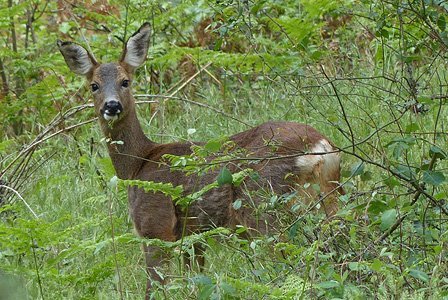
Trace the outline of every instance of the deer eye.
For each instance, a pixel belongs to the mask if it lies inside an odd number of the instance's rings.
[[[92,92],[94,92],[98,90],[99,89],[99,85],[95,83],[93,83],[92,85],[91,83],[91,88]]]
[[[121,84],[122,87],[127,88],[129,85],[129,80],[123,80]]]

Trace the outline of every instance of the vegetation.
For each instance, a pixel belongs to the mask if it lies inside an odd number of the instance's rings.
[[[0,121],[0,299],[141,299],[144,294],[145,276],[141,242],[155,243],[171,254],[170,263],[159,271],[168,284],[156,288],[153,299],[367,299],[446,299],[448,295],[448,166],[447,162],[448,56],[448,2],[440,0],[273,0],[245,1],[232,0],[148,1],[133,0],[85,1],[53,1],[10,0],[0,3]],[[284,206],[286,194],[266,197],[267,207],[277,214],[281,225],[277,234],[253,239],[244,238],[242,227],[232,230],[219,228],[172,243],[155,240],[143,241],[134,234],[128,214],[125,186],[140,182],[117,182],[89,101],[90,96],[79,77],[70,73],[57,49],[56,40],[72,40],[91,48],[95,56],[103,62],[117,59],[124,40],[146,20],[153,26],[152,44],[146,65],[138,70],[133,89],[141,103],[138,108],[144,130],[156,141],[191,140],[209,141],[209,151],[220,147],[227,136],[268,120],[290,120],[310,124],[333,140],[343,153],[343,183],[348,195],[340,196],[338,216],[327,223],[322,213],[304,205]],[[184,267],[182,252],[194,255],[193,242],[199,242],[207,249],[205,270]],[[171,162],[188,172],[203,171],[182,162],[192,159],[171,157]],[[237,180],[243,174],[229,174],[223,165],[219,181]],[[161,185],[153,188],[175,196],[180,190]],[[198,194],[176,201],[193,201]]]

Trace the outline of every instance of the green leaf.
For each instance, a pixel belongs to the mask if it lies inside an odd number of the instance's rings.
[[[380,271],[383,265],[383,264],[379,259],[375,258],[370,266],[372,270],[377,272]]]
[[[12,148],[12,144],[13,146],[15,141],[14,139],[8,139],[10,140],[1,141],[0,144],[0,154],[8,149],[8,150]]]
[[[415,173],[412,169],[411,167],[402,165],[398,165],[395,169],[395,173],[396,172],[407,180],[414,180],[415,178]]]
[[[232,173],[224,166],[219,173],[217,178],[217,182],[219,186],[222,186],[226,184],[232,184],[233,180]]]
[[[252,175],[253,171],[252,169],[248,168],[245,169],[240,171],[236,173],[232,174],[232,182],[234,186],[238,187],[246,178],[247,177]]]
[[[220,287],[223,292],[224,292],[223,294],[228,296],[232,296],[236,295],[236,290],[229,284],[225,282],[221,282]]]
[[[97,160],[99,167],[100,171],[106,176],[104,177],[110,178],[115,175],[115,170],[111,160],[109,157],[104,157],[106,158],[101,158]]]
[[[437,20],[437,25],[438,27],[442,32],[445,31],[446,27],[446,21],[444,16],[442,15],[441,14]]]
[[[207,276],[203,275],[198,275],[192,278],[192,279],[195,284],[200,287],[199,288],[198,299],[200,300],[205,299],[203,300],[210,299],[211,294],[214,290],[215,286],[213,283],[212,279]]]
[[[352,165],[350,177],[354,177],[363,174],[365,166],[365,164],[361,161]]]
[[[200,285],[209,285],[213,284],[212,279],[210,277],[203,275],[199,274],[199,275],[193,277],[192,280],[195,284]]]
[[[70,23],[67,22],[63,22],[59,27],[59,31],[65,34],[67,34],[71,28],[71,27]]]
[[[438,171],[429,171],[429,170],[423,172],[423,179],[422,177],[423,182],[436,186],[437,186],[445,182],[446,180],[446,179],[443,173]]]
[[[113,176],[110,180],[109,183],[109,187],[113,189],[117,187],[118,183],[118,178],[117,176]]]
[[[319,283],[318,286],[321,288],[325,289],[329,289],[339,287],[340,284],[336,281],[334,280],[330,280],[332,281],[327,281]]]
[[[181,197],[183,192],[183,188],[181,185],[174,187],[171,183],[155,182],[151,181],[133,180],[126,180],[118,179],[118,184],[122,186],[136,186],[142,189],[146,192],[154,192],[154,193],[158,192],[162,193],[167,196],[169,196],[174,200],[175,200]]]
[[[215,182],[206,185],[199,190],[182,198],[175,202],[177,203],[175,204],[185,207],[189,206],[191,203],[201,199],[202,196],[206,193],[212,189],[217,187],[219,183]]]
[[[384,182],[388,188],[393,189],[395,187],[400,186],[400,184],[399,180],[394,177],[389,177],[384,180]]]
[[[221,149],[223,142],[223,140],[221,139],[211,139],[213,140],[209,140],[205,145],[204,148],[208,151],[213,153],[218,151]]]
[[[390,209],[384,212],[383,213],[381,217],[381,222],[380,229],[384,231],[388,229],[395,223],[396,219],[396,210],[394,209]]]
[[[372,178],[373,177],[371,172],[369,171],[364,172],[363,175],[362,173],[360,177],[361,181],[365,181],[364,182],[371,180]]]
[[[233,208],[236,210],[239,210],[237,209],[241,208],[242,204],[242,200],[241,199],[237,199],[233,204]]]
[[[440,148],[436,146],[431,146],[430,149],[430,156],[436,156],[434,157],[442,160],[446,158],[447,156],[446,152]]]
[[[194,128],[190,128],[188,129],[187,130],[187,134],[190,135],[194,135],[192,134],[196,133],[196,129]]]
[[[358,271],[362,269],[362,267],[359,262],[350,262],[348,266],[349,266],[350,270],[354,271]]]
[[[411,123],[406,126],[405,131],[406,133],[410,133],[418,131],[420,128],[418,124],[416,123]]]
[[[420,270],[416,269],[411,269],[409,273],[409,275],[413,277],[422,281],[427,282],[429,281],[429,276],[424,272]]]
[[[434,198],[437,200],[442,200],[448,197],[448,196],[447,192],[441,191],[443,192],[440,192],[434,195]]]
[[[393,151],[393,158],[398,159],[402,158],[404,152],[408,150],[411,146],[415,144],[416,139],[413,137],[404,137],[406,138],[395,139],[387,144],[387,147],[392,149]]]

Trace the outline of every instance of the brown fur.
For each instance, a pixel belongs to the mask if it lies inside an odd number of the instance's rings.
[[[128,188],[129,210],[137,232],[142,237],[174,241],[181,238],[182,230],[185,224],[188,233],[200,232],[218,226],[233,227],[237,224],[245,225],[255,234],[269,232],[275,230],[275,221],[265,214],[258,215],[254,213],[264,201],[259,191],[266,190],[280,195],[302,189],[302,195],[315,198],[317,194],[300,187],[309,182],[319,184],[323,193],[329,193],[338,189],[338,182],[340,174],[338,154],[314,154],[309,152],[319,150],[320,142],[325,141],[324,146],[334,149],[325,137],[310,126],[292,122],[269,122],[229,137],[234,143],[234,150],[241,150],[247,158],[257,158],[243,164],[229,163],[228,167],[233,173],[249,166],[261,176],[258,180],[247,179],[238,187],[228,184],[213,189],[204,194],[201,199],[192,203],[188,210],[176,206],[170,198],[160,193],[147,193],[136,187]],[[148,139],[142,130],[135,111],[135,104],[130,87],[123,87],[124,80],[132,80],[132,71],[136,68],[127,63],[137,61],[139,57],[126,56],[135,44],[141,53],[143,44],[140,39],[146,40],[149,29],[148,25],[144,25],[129,41],[120,63],[97,64],[90,55],[83,55],[79,45],[58,42],[61,51],[71,69],[86,76],[90,82],[96,84],[99,88],[93,92],[96,112],[99,118],[102,131],[108,140],[108,150],[118,177],[122,179],[135,179],[158,182],[171,183],[175,186],[182,185],[186,194],[190,194],[215,181],[219,171],[211,171],[203,176],[187,175],[180,171],[171,170],[163,160],[163,154],[190,155],[192,143],[180,143],[158,144]],[[158,248],[151,246],[144,246],[149,277],[147,292],[149,298],[151,279],[161,280],[155,269],[165,257]],[[105,120],[104,107],[112,100],[119,101],[123,109],[114,121]],[[329,217],[337,211],[337,199],[334,193],[323,204],[323,208]],[[232,205],[237,199],[243,199],[243,206],[236,211]],[[298,165],[297,158],[306,155]],[[142,55],[146,56],[147,47]],[[311,198],[304,201],[311,202]]]

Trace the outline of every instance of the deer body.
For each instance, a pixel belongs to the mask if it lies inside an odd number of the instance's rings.
[[[229,137],[235,146],[246,151],[248,157],[260,158],[248,166],[260,174],[260,180],[246,180],[238,187],[227,184],[210,190],[186,210],[176,206],[170,198],[160,193],[146,193],[137,187],[129,187],[128,192],[130,214],[137,232],[142,237],[174,241],[181,238],[185,224],[186,233],[198,232],[219,226],[232,227],[239,223],[260,233],[264,233],[275,229],[274,221],[267,216],[255,216],[253,212],[263,199],[255,195],[249,197],[246,191],[255,191],[265,189],[280,195],[299,189],[306,183],[314,183],[320,185],[320,192],[329,196],[320,204],[329,217],[337,211],[337,200],[334,191],[344,192],[338,185],[340,174],[340,157],[336,149],[328,139],[311,127],[306,125],[292,122],[269,122]],[[118,177],[122,179],[137,179],[147,181],[171,183],[175,186],[182,185],[186,194],[190,194],[199,190],[204,186],[216,180],[219,171],[212,171],[202,176],[193,175],[187,176],[183,172],[170,170],[169,166],[161,163],[164,154],[183,156],[191,154],[191,143],[180,143],[158,144],[148,139],[144,133],[137,118],[134,99],[130,87],[134,70],[144,62],[147,53],[150,29],[148,24],[144,24],[128,41],[120,62],[103,64],[98,63],[88,51],[74,43],[57,41],[59,48],[71,70],[78,74],[86,76],[91,85],[96,110],[103,133],[108,140],[108,151]],[[154,269],[160,264],[161,259],[159,249],[151,246],[144,246],[148,273],[151,279],[161,280]],[[310,201],[317,196],[316,192],[302,188],[301,194],[306,201]],[[232,205],[238,198],[247,200],[240,209],[235,210]],[[238,171],[236,166],[229,165],[230,171]],[[151,282],[148,278],[147,298]],[[117,143],[109,141],[122,141]]]

